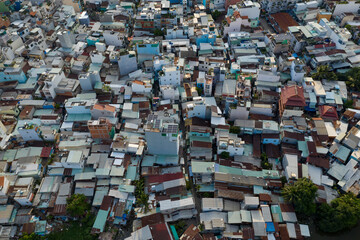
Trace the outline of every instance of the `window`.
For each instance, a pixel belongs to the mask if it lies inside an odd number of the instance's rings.
[[[177,137],[177,134],[172,134],[172,137]]]
[[[162,133],[162,136],[166,136],[166,134],[164,133]]]

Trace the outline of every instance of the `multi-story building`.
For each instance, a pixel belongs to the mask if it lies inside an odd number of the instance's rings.
[[[245,142],[240,138],[238,138],[237,134],[233,134],[228,132],[222,131],[218,131],[217,136],[217,151],[219,155],[223,152],[228,152],[230,156],[239,155],[243,155],[245,150],[244,146]]]
[[[291,86],[286,86],[282,88],[280,97],[279,106],[279,113],[281,117],[301,116],[303,113],[304,108],[306,104],[304,96],[303,88],[295,85]]]
[[[57,34],[57,36],[60,42],[60,45],[64,48],[70,48],[70,49],[74,46],[75,42],[75,38],[73,33],[72,32],[68,30],[63,30],[65,31],[59,31]]]
[[[108,119],[106,118],[100,118],[97,120],[89,120],[87,124],[92,138],[95,139],[110,139],[113,137],[111,133],[112,129],[112,125]]]
[[[181,82],[181,78],[180,71],[179,67],[175,66],[163,66],[162,70],[160,71],[159,72],[159,81],[160,85],[167,85],[176,86],[180,86]]]
[[[179,127],[177,122],[173,119],[168,117],[164,118],[158,115],[150,114],[148,117],[146,125],[144,126],[145,134],[145,138],[147,142],[148,151],[150,154],[169,155],[177,155],[179,152],[180,140]]]

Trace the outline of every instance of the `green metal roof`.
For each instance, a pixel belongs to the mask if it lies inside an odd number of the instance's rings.
[[[228,223],[231,224],[237,224],[242,223],[241,216],[241,212],[239,211],[231,211],[233,212],[228,212]]]
[[[101,208],[98,212],[96,219],[94,223],[93,228],[98,229],[99,229],[100,232],[103,232],[104,230],[107,219],[107,218],[109,211],[101,210]]]
[[[137,167],[135,166],[129,166],[126,173],[126,177],[124,178],[129,179],[131,179],[133,182],[136,178],[137,174]]]
[[[192,172],[195,173],[214,173],[215,171],[215,163],[213,162],[207,162],[197,161],[193,161],[191,162]]]
[[[118,191],[119,190],[121,192],[134,193],[135,189],[135,186],[133,185],[119,185]]]
[[[208,142],[212,142],[213,137],[205,137],[193,136],[189,136],[189,138],[190,142],[195,141]]]
[[[302,157],[306,157],[305,158],[309,156],[309,153],[306,141],[298,141],[298,148],[301,152],[302,150]]]
[[[82,121],[86,121],[91,120],[91,114],[68,114],[66,119],[65,121],[69,122]]]
[[[243,169],[238,168],[219,165],[217,172],[230,174],[247,176],[263,178],[280,178],[279,172],[275,170],[269,170],[255,171]]]
[[[179,240],[179,237],[177,233],[176,229],[174,225],[170,225],[170,228],[172,233],[175,240]]]
[[[3,160],[6,160],[8,162],[12,162],[15,158],[17,150],[15,149],[8,149],[10,150],[6,150],[3,157]]]
[[[279,206],[280,205],[271,205],[271,209],[272,215],[274,222],[283,222],[283,220],[281,210]]]

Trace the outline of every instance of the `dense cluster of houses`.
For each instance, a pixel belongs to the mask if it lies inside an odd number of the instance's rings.
[[[309,178],[318,188],[316,201],[329,203],[338,196],[338,191],[360,194],[360,94],[348,88],[344,81],[311,78],[320,66],[327,66],[332,72],[345,73],[352,68],[360,66],[359,28],[360,24],[360,2],[350,1],[244,0],[157,0],[151,1],[87,0],[80,1],[66,0],[0,1],[0,165],[0,239],[11,239],[33,233],[43,236],[53,231],[58,225],[72,219],[67,210],[67,199],[74,194],[84,194],[96,218],[91,231],[102,239],[116,238],[113,228],[119,229],[117,239],[138,240],[293,239],[310,238],[310,227],[298,221],[294,208],[281,197],[281,190],[285,183],[291,183],[300,178]],[[140,202],[139,192],[145,193],[146,201]]]

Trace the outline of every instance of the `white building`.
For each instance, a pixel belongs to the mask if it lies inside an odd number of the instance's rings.
[[[66,159],[62,159],[62,164],[64,168],[78,169],[82,169],[84,165],[85,159],[85,157],[82,150],[71,150],[68,155]]]
[[[72,48],[75,43],[75,39],[74,35],[71,31],[67,31],[65,30],[57,33],[57,36],[59,40],[62,47],[65,48]]]
[[[40,78],[44,80],[44,84],[41,90],[44,95],[46,99],[53,99],[55,98],[57,94],[56,94],[55,90],[58,86],[61,81],[61,80],[65,78],[65,75],[61,68],[53,68],[48,71],[44,72],[39,78],[40,80]]]
[[[118,59],[118,63],[120,74],[120,76],[123,76],[135,71],[138,69],[137,61],[136,56],[134,51],[129,51],[129,53],[128,54],[120,55]]]
[[[164,66],[160,72],[159,73],[159,81],[160,85],[165,85],[180,86],[181,82],[181,77],[180,70],[178,67],[174,66]]]
[[[122,34],[120,32],[110,31],[104,31],[103,34],[103,36],[105,40],[106,45],[112,45],[118,47],[119,47],[123,46],[124,42],[124,38]]]
[[[341,3],[339,2],[340,3],[335,2],[335,7],[333,12],[333,16],[338,16],[344,13],[353,13],[357,14],[359,10],[360,6],[360,3],[356,1],[342,1]]]
[[[78,78],[82,90],[87,91],[93,90],[93,88],[97,82],[101,82],[101,80],[100,75],[98,71],[91,71],[93,72],[88,72],[84,74],[80,74]]]
[[[291,80],[296,82],[301,83],[306,73],[304,69],[305,65],[305,63],[301,60],[297,59],[293,61],[292,60],[291,67]]]
[[[105,55],[104,57],[103,54],[97,50],[95,50],[90,53],[91,62],[97,64],[102,64],[105,59]]]
[[[224,205],[223,198],[202,198],[202,210],[203,212],[210,211],[223,211],[224,207]]]
[[[204,119],[211,119],[211,112],[212,114],[211,108],[213,107],[217,107],[217,105],[214,97],[195,97],[194,96],[193,101],[186,102],[182,104],[183,113],[183,117],[184,119],[188,118],[197,117]]]
[[[70,98],[65,101],[65,108],[68,114],[91,114],[91,107],[95,104],[97,103],[98,99],[93,99],[83,100],[76,98]]]
[[[289,154],[285,154],[283,158],[283,167],[285,170],[285,178],[286,176],[287,180],[292,179],[298,179],[299,174],[298,173],[298,156],[296,155]]]
[[[237,134],[233,134],[228,132],[220,131],[217,134],[217,151],[220,155],[223,152],[229,152],[230,156],[241,155],[245,154],[244,153],[244,146],[245,142],[240,138],[237,137]]]
[[[145,132],[145,137],[147,144],[149,154],[170,155],[178,155],[179,151],[180,141],[179,127],[177,123],[170,119],[161,119],[161,117],[154,115],[149,115],[147,123],[144,128]],[[154,117],[156,119],[150,119]]]
[[[174,100],[179,100],[179,91],[177,87],[168,85],[161,85],[160,88],[162,99],[167,100],[171,100],[176,101]]]
[[[352,36],[350,32],[345,28],[341,28],[334,22],[329,22],[327,19],[323,18],[322,18],[319,23],[319,24],[327,30],[327,34],[330,38],[336,45],[336,49],[341,49],[345,50],[346,47],[349,42],[349,40]]]
[[[229,17],[229,19],[227,19],[228,25],[229,26],[224,26],[224,35],[227,35],[228,33],[235,32],[240,32],[243,21],[241,17],[237,18],[233,17]]]
[[[251,1],[244,1],[239,4],[235,5],[236,6],[236,10],[240,13],[241,16],[246,16],[250,19],[258,19],[260,14],[260,7],[261,7],[259,3]]]
[[[21,136],[23,140],[24,141],[42,141],[40,128],[38,126],[34,125],[26,125],[23,127],[18,128],[18,131]]]
[[[32,202],[31,201],[33,196],[32,189],[34,178],[32,177],[25,177],[21,178],[18,178],[15,183],[14,186],[14,190],[16,190],[16,192],[14,196],[13,195],[14,200],[22,206],[32,206]]]
[[[137,93],[142,93],[147,94],[151,93],[152,89],[152,85],[150,81],[149,80],[145,81],[144,79],[143,81],[137,80],[133,80],[132,83],[131,88],[132,86],[132,92]]]
[[[159,201],[160,208],[160,212],[164,215],[165,219],[165,221],[175,221],[181,219],[187,219],[191,218],[196,214],[194,198],[190,197],[178,200],[171,201],[170,199]]]

